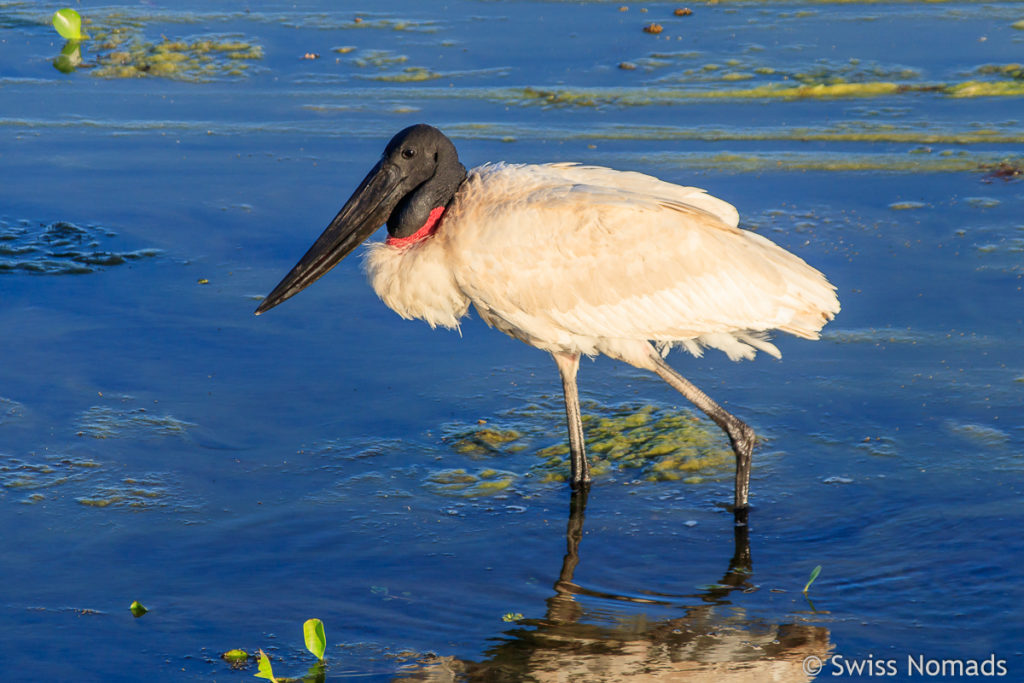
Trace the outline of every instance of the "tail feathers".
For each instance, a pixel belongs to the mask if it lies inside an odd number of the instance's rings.
[[[673,346],[681,347],[696,357],[702,357],[705,347],[716,348],[726,353],[730,360],[736,361],[743,359],[750,360],[754,358],[758,349],[776,358],[781,358],[781,353],[776,346],[769,342],[767,332],[747,330],[743,331],[713,333],[705,334],[692,339],[685,339],[666,342],[658,342],[656,346],[662,357],[666,356]]]

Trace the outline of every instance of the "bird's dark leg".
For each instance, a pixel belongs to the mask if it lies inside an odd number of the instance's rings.
[[[748,507],[751,455],[756,436],[752,429],[743,422],[721,407],[697,387],[676,372],[657,354],[653,354],[654,371],[668,383],[682,394],[726,432],[730,439],[736,458],[735,497],[735,510],[739,511]]]
[[[588,487],[591,481],[589,466],[586,456],[576,377],[579,364],[579,354],[561,353],[552,353],[561,375],[565,400],[570,449],[571,475],[570,481],[571,487],[575,490]]]

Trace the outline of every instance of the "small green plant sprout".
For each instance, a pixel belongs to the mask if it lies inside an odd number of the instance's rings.
[[[148,609],[144,607],[141,603],[137,601],[133,601],[130,606],[130,610],[133,616],[137,618],[142,616],[148,612]]]
[[[81,30],[82,19],[78,12],[70,8],[63,8],[54,13],[52,20],[52,24],[60,36],[70,41],[80,41],[87,37]]]
[[[253,677],[263,678],[269,680],[273,683],[277,683],[277,679],[275,678],[269,658],[260,648],[259,653],[258,671]]]
[[[822,570],[822,566],[818,565],[813,569],[807,582],[802,591],[806,596],[811,585],[817,578]]]
[[[523,619],[524,615],[518,612],[509,612],[502,615],[502,620],[507,623],[517,622]]]
[[[305,644],[307,648],[318,660],[322,661],[326,646],[326,640],[324,628],[322,621],[317,618],[313,618],[306,621],[303,626]]]
[[[221,654],[221,658],[227,662],[233,669],[237,669],[244,668],[249,659],[249,654],[245,651],[241,649],[231,649]]]

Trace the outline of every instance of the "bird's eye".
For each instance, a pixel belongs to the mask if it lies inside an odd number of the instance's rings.
[[[404,148],[401,153],[402,157],[406,159],[412,159],[416,154],[416,150],[413,148]]]

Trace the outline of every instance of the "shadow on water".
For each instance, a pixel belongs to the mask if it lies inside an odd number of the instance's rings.
[[[576,596],[654,606],[677,606],[677,601],[621,595],[588,589],[573,581],[581,560],[579,548],[583,536],[587,491],[573,492],[566,534],[567,550],[543,619],[519,621],[524,627],[506,632],[503,641],[486,652],[487,657],[480,662],[446,657],[427,662],[393,680],[400,682],[423,681],[618,681],[675,680],[719,682],[807,681],[812,679],[803,671],[803,660],[811,655],[823,661],[833,649],[827,627],[796,623],[772,624],[748,617],[729,600],[733,592],[755,589],[746,511],[736,513],[734,553],[723,576],[704,590],[688,596],[664,596],[697,602],[682,608],[683,616],[647,622],[641,613],[634,621],[610,626],[599,624]]]

